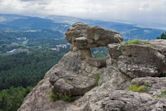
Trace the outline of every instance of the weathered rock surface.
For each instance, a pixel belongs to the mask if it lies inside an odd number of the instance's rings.
[[[143,93],[132,92],[121,90],[116,90],[110,93],[109,97],[108,97],[103,100],[101,100],[101,108],[99,109],[96,110],[98,111],[165,111],[166,109],[166,101],[161,99],[156,99],[153,97],[147,94]]]
[[[85,24],[81,23],[77,23],[73,25],[72,24],[72,28],[71,26],[66,33],[66,38],[69,42],[69,43],[73,44],[74,43],[76,38],[80,37],[84,37],[87,36],[87,30],[89,26]]]
[[[166,64],[166,58],[165,54],[160,50],[166,50],[164,49],[159,50],[157,45],[152,43],[150,44],[138,44],[128,45],[110,44],[109,47],[110,55],[113,60],[112,61],[116,64],[120,71],[132,78],[150,76],[155,77],[160,76],[161,73],[165,72]]]
[[[46,75],[25,99],[22,105],[17,111],[166,111],[166,79],[165,74],[166,64],[166,41],[162,40],[154,40],[147,44],[134,44],[130,45],[118,44],[112,44],[108,46],[110,53],[110,57],[106,58],[105,67],[99,68],[95,66],[101,63],[92,64],[95,62],[81,59],[81,50],[73,51],[68,52],[59,62],[58,64],[48,71]],[[53,101],[50,100],[49,95],[52,89],[56,92],[66,95],[73,96],[79,96],[79,98],[72,102],[66,102],[61,100]],[[72,37],[67,39],[70,41],[73,41],[73,37],[83,36],[87,36],[87,25],[79,24],[81,25],[77,25],[71,28],[68,34],[73,36]],[[133,92],[131,89],[129,92],[129,87],[133,85],[140,86],[147,86],[148,90],[144,92]],[[91,36],[95,36],[95,32],[96,33],[103,34],[99,29],[95,30]],[[73,28],[77,27],[76,30]],[[73,33],[77,36],[72,35]]]
[[[97,85],[97,81],[96,78],[98,73],[102,72],[102,68],[101,70],[99,70],[95,67],[92,67],[84,61],[85,62],[81,61],[79,52],[70,52],[64,56],[59,63],[61,66],[54,70],[50,77],[50,82],[53,86],[55,91],[56,91],[59,93],[72,96],[78,96],[83,95],[83,94],[91,89]]]
[[[132,80],[131,85],[146,85],[149,87],[148,91],[143,93],[133,92],[125,90],[115,90],[109,93],[108,96],[101,100],[97,102],[100,107],[98,107],[97,111],[166,111],[166,99],[159,97],[156,96],[160,95],[163,90],[166,90],[166,78],[145,77],[143,78],[137,78]],[[94,109],[93,107],[89,107],[89,109],[91,109],[93,111]]]
[[[148,87],[148,91],[147,89],[146,93],[152,94],[150,95],[156,96],[160,95],[162,91],[166,91],[166,77],[158,78],[160,77],[145,77],[141,78],[136,78],[131,81],[131,85],[136,85],[141,86],[142,85]]]

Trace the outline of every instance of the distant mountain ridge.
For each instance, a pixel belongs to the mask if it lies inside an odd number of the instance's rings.
[[[47,19],[36,17],[25,16],[15,15],[4,15],[0,14],[1,19],[2,18],[3,18],[7,19],[3,21],[5,22],[0,22],[0,29],[3,30],[8,30],[6,29],[15,30],[31,30],[29,29],[33,30],[44,29],[49,29],[59,31],[65,31],[67,29],[68,25],[69,24],[61,23],[56,23],[49,19]]]
[[[43,18],[38,17],[34,17],[18,15],[4,14],[0,14],[0,30],[18,30],[16,31],[37,30],[42,29],[47,30],[60,31],[58,32],[64,33],[73,23],[78,22],[83,22],[92,25],[99,26],[105,28],[114,30],[119,32],[123,35],[126,40],[131,39],[142,39],[149,40],[154,39],[161,34],[164,30],[149,28],[144,28],[135,26],[135,25],[123,23],[113,22],[104,21],[96,20],[82,19],[73,17],[61,16],[51,16]]]
[[[125,39],[143,39],[147,40],[156,39],[157,36],[161,34],[161,33],[165,31],[164,30],[151,28],[146,28],[137,26],[137,25],[125,23],[115,22],[104,21],[98,20],[82,19],[74,17],[58,16],[49,16],[51,17],[46,17],[53,20],[54,21],[61,23],[65,23],[72,24],[78,22],[82,22],[86,23],[90,25],[96,26],[96,25],[101,27],[114,30],[119,32],[123,35]]]

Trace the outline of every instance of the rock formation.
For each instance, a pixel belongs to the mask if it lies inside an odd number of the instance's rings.
[[[113,43],[119,43],[123,41],[123,40],[120,34],[116,32],[110,30],[106,30],[99,27],[91,27],[85,24],[79,23],[75,23],[66,33],[66,38],[72,45],[72,50],[80,49],[82,59],[87,59],[91,57],[91,53],[90,48],[100,47],[104,46],[105,48],[108,44]]]
[[[66,33],[68,41],[72,44],[72,48],[59,62],[48,71],[43,80],[41,80],[38,84],[25,99],[22,105],[17,111],[166,111],[166,40],[155,40],[147,42],[141,42],[138,44],[129,44],[122,42],[122,38],[119,33],[112,31],[106,30],[99,27],[91,27],[87,25],[81,23],[77,23],[72,26]],[[94,48],[95,47],[107,47],[109,50],[109,57],[106,58],[105,61],[96,59],[91,56],[90,48]],[[69,102],[62,100],[64,99],[60,100],[52,101],[49,96],[52,92],[56,97],[59,93],[61,96],[75,98]]]
[[[157,49],[155,45],[148,43],[144,44],[140,44],[128,45],[118,45],[120,44],[114,45],[110,44],[109,47],[110,55],[112,59],[112,61],[114,61],[117,66],[119,70],[127,75],[132,78],[149,76],[154,77],[160,76],[161,73],[166,71],[166,60],[164,52],[162,52],[162,49]]]

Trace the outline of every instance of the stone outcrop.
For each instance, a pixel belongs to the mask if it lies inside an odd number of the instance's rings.
[[[149,89],[145,92],[150,94],[152,94],[150,95],[156,96],[160,95],[162,91],[166,90],[166,77],[160,77],[162,78],[156,77],[144,77],[140,78],[136,78],[131,81],[131,85],[143,86],[147,86],[148,88]]]
[[[160,74],[166,71],[165,69],[166,67],[166,58],[165,53],[158,49],[156,45],[152,43],[151,44],[147,43],[149,44],[139,44],[127,45],[111,44],[109,45],[109,49],[110,55],[113,60],[111,61],[115,62],[115,63],[120,71],[132,78],[149,76],[155,77],[153,76],[160,76]],[[166,45],[165,43],[164,45]]]
[[[66,38],[72,45],[72,50],[76,50],[78,49],[80,50],[82,59],[87,59],[92,57],[91,54],[90,48],[101,47],[106,47],[108,44],[113,43],[119,43],[123,41],[123,40],[120,34],[114,31],[108,30],[98,27],[91,27],[85,24],[79,23],[75,23],[66,33]]]
[[[49,70],[45,76],[25,99],[22,105],[18,111],[166,111],[166,40],[155,40],[147,42],[143,42],[139,44],[130,44],[120,43],[115,40],[122,38],[118,36],[118,39],[116,39],[116,32],[105,30],[97,27],[91,27],[87,25],[79,23],[74,25],[68,30],[67,35],[67,40],[73,45],[73,49],[66,54],[64,56],[57,65],[53,66],[53,68]],[[109,50],[109,57],[105,58],[105,62],[92,58],[90,53],[86,50],[92,47],[97,47],[100,46],[106,46]],[[63,95],[77,98],[73,102],[69,102],[61,100],[53,101],[50,100],[49,95],[51,92],[56,93]],[[103,38],[112,37],[111,39],[106,42]],[[96,37],[101,39],[101,42],[97,42],[100,39],[94,39]],[[87,58],[82,59],[82,55],[83,57],[87,56]],[[95,42],[90,42],[93,38]]]
[[[51,74],[50,79],[50,83],[54,86],[54,90],[59,93],[71,96],[80,96],[82,95],[91,89],[95,86],[97,81],[96,82],[97,71],[96,73],[97,68],[90,67],[86,62],[82,62],[80,58],[80,54],[76,52],[70,52],[64,56],[61,60],[59,64],[61,64],[62,67],[58,67],[57,69],[53,70],[55,71]]]
[[[111,93],[111,94],[103,100],[101,100],[101,108],[97,109],[99,111],[165,111],[166,109],[166,101],[164,100],[158,100],[151,96],[147,94],[143,93],[132,92],[121,90],[116,90],[112,92]]]
[[[161,91],[166,89],[166,78],[159,78],[149,77],[145,77],[143,78],[137,78],[132,80],[131,85],[148,85],[149,88],[147,92],[145,93],[141,93],[124,90],[114,90],[109,93],[108,94],[107,96],[102,99],[97,100],[96,104],[96,108],[89,105],[88,108],[91,111],[96,111],[94,110],[101,111],[165,111],[166,109],[166,101],[164,98],[160,98],[159,95],[161,95]],[[97,106],[98,104],[98,108]],[[94,102],[93,103],[94,105]]]

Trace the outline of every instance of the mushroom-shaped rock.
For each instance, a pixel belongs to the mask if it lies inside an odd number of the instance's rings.
[[[90,48],[103,47],[107,47],[108,44],[115,43],[119,43],[123,41],[123,39],[119,33],[111,30],[107,30],[100,27],[93,26],[93,27],[87,25],[82,23],[76,23],[71,28],[70,27],[66,33],[66,38],[72,45],[72,50],[74,51],[76,49],[80,50],[81,54],[81,58],[83,59],[87,59],[91,58],[91,53]]]
[[[70,27],[66,33],[66,39],[74,46],[72,47],[77,47],[78,49],[82,49],[98,47],[106,46],[111,43],[119,43],[123,40],[120,34],[116,32],[111,30],[107,30],[100,27],[91,27],[85,24],[81,23],[78,23],[74,24],[71,28]]]

